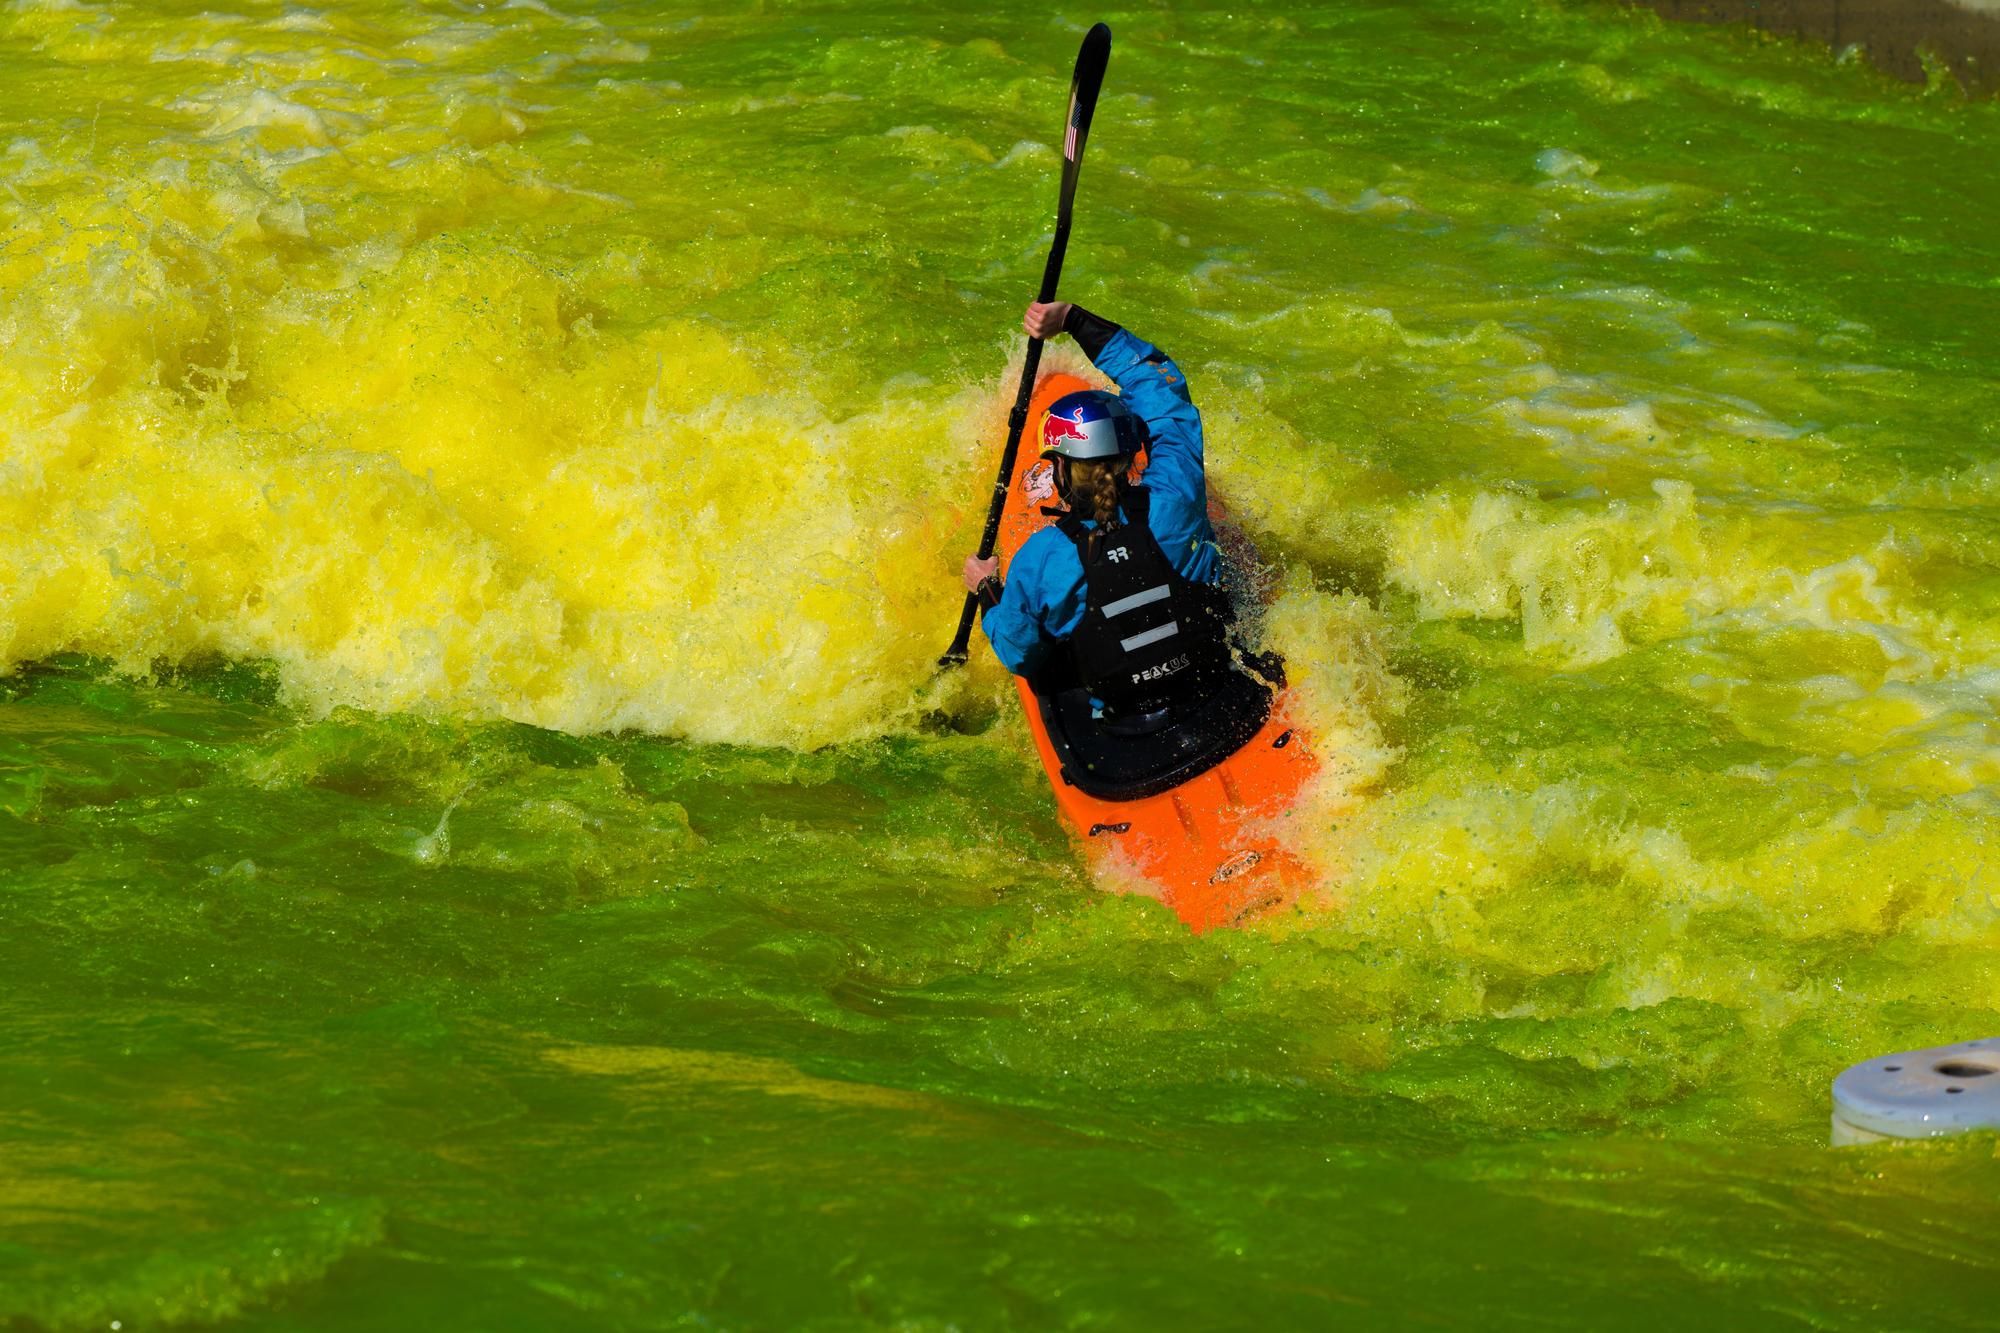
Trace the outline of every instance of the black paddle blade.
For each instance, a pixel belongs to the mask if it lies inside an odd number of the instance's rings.
[[[1069,219],[1086,140],[1108,64],[1112,35],[1107,24],[1099,22],[1090,29],[1082,42],[1075,65],[1066,116],[1062,154],[1064,161],[1059,208],[1059,225]]]

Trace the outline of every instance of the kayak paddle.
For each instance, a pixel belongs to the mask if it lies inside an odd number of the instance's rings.
[[[1054,300],[1071,227],[1072,207],[1085,142],[1106,69],[1111,43],[1111,30],[1101,22],[1092,27],[1083,40],[1075,64],[1066,117],[1060,199],[1055,232],[1042,279],[1038,301],[1045,304]],[[1016,400],[1009,417],[1009,428],[978,554],[981,560],[992,556],[1038,371],[1044,341],[1030,337]],[[969,641],[978,608],[977,594],[967,593],[954,643],[939,660],[940,668],[966,663]]]

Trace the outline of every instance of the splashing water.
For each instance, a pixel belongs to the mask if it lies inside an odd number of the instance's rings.
[[[1281,921],[1192,940],[1156,904],[1091,885],[1067,845],[994,663],[937,678],[980,512],[1054,191],[1053,123],[1081,18],[1029,9],[799,8],[721,16],[660,4],[186,5],[17,1],[0,16],[0,865],[0,1324],[285,1327],[1311,1325],[1981,1327],[2000,1259],[1992,1141],[1827,1153],[1825,1084],[1855,1058],[1999,1031],[2000,355],[1991,338],[2000,107],[1904,86],[1823,53],[1593,5],[1453,3],[1111,14],[1119,41],[1086,168],[1066,292],[1174,351],[1208,417],[1211,472],[1271,594],[1258,631],[1287,654],[1330,776],[1296,826],[1322,891]]]

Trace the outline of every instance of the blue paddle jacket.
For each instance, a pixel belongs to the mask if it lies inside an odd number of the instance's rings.
[[[1125,403],[1148,423],[1152,435],[1142,482],[1150,491],[1148,525],[1164,553],[1182,575],[1198,583],[1215,583],[1221,575],[1220,556],[1207,514],[1202,422],[1179,368],[1161,349],[1075,306],[1066,325],[1099,370],[1116,384]],[[1008,569],[1001,600],[985,612],[981,622],[999,660],[1014,674],[1031,674],[1047,666],[1080,624],[1085,608],[1085,573],[1074,544],[1052,524],[1034,533],[1016,553]]]

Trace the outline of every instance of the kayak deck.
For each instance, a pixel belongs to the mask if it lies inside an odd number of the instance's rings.
[[[1069,782],[1036,696],[1025,681],[1016,679],[1027,722],[1058,803],[1093,869],[1113,887],[1157,895],[1194,931],[1242,923],[1292,902],[1307,881],[1307,866],[1279,839],[1277,825],[1319,769],[1303,733],[1290,719],[1291,693],[1280,691],[1261,727],[1227,759],[1180,785],[1136,800],[1110,800],[1088,794]],[[1030,458],[1010,481],[999,534],[1003,569],[1033,533],[1055,521],[1040,511],[1054,500],[1048,466]],[[1039,439],[1041,418],[1054,398],[1092,385],[1077,376],[1057,373],[1039,379],[1027,423],[1034,439]]]

